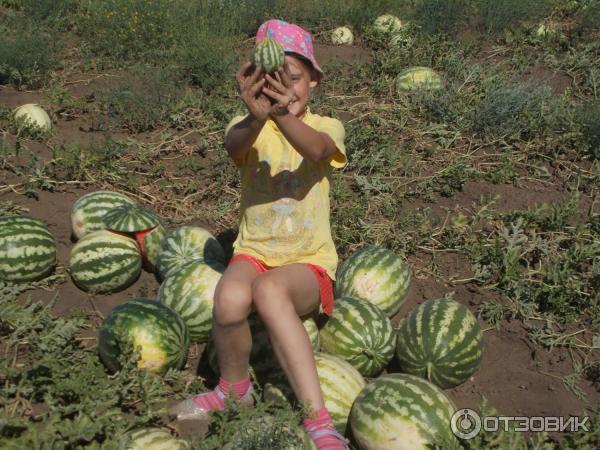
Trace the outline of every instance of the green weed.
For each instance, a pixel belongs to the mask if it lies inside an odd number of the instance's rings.
[[[485,31],[489,33],[496,33],[506,30],[514,30],[520,27],[524,23],[529,23],[537,21],[544,17],[549,13],[556,2],[553,0],[530,0],[525,2],[518,0],[480,0],[480,13]]]
[[[473,15],[474,3],[470,0],[423,0],[417,3],[415,14],[417,21],[425,33],[432,34],[446,33],[448,34],[456,32],[468,22],[468,18]]]

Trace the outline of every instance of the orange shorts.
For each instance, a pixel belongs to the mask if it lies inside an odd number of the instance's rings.
[[[330,316],[333,311],[334,298],[333,289],[333,282],[323,267],[308,263],[303,263],[311,269],[315,275],[318,283],[320,294],[320,312]],[[265,263],[248,254],[241,253],[233,256],[229,262],[228,266],[234,262],[240,260],[245,260],[253,264],[258,270],[260,274],[275,267],[266,265]]]

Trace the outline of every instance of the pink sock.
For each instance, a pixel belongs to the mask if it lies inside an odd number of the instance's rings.
[[[250,377],[236,383],[231,383],[220,377],[218,386],[213,390],[199,395],[194,398],[194,402],[200,407],[207,411],[218,410],[224,409],[225,403],[225,399],[229,397],[231,390],[232,390],[238,399],[242,397],[247,392],[251,385]]]
[[[303,421],[304,428],[311,438],[316,446],[318,450],[344,450],[348,449],[345,438],[336,431],[333,421],[329,414],[327,409],[325,407],[320,409],[314,419],[308,418]]]

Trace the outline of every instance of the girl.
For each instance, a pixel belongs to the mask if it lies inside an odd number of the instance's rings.
[[[331,234],[329,220],[329,185],[333,168],[342,168],[346,163],[343,125],[338,120],[313,114],[307,105],[311,91],[320,81],[323,73],[315,58],[310,34],[298,26],[277,20],[269,20],[260,26],[256,36],[257,43],[268,36],[279,42],[286,53],[284,67],[271,76],[251,67],[251,62],[244,63],[236,74],[240,95],[248,110],[248,115],[235,117],[226,128],[225,146],[231,158],[241,171],[241,216],[238,236],[233,245],[234,255],[215,290],[213,320],[213,337],[217,352],[221,377],[217,388],[175,405],[171,412],[180,419],[205,417],[208,411],[224,408],[224,399],[233,394],[242,404],[253,405],[252,388],[248,372],[248,364],[252,341],[247,318],[252,309],[256,310],[266,327],[277,357],[298,399],[308,404],[313,414],[302,423],[319,450],[347,449],[346,440],[336,432],[323,400],[310,341],[300,319],[317,311],[330,315],[333,307],[333,282],[338,260]]]

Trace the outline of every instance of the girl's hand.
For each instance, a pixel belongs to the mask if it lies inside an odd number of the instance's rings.
[[[275,115],[282,115],[288,112],[288,107],[296,98],[290,71],[287,62],[286,62],[283,69],[279,69],[274,73],[275,77],[268,74],[264,75],[269,85],[262,88],[262,92],[270,98],[271,107],[269,113]]]
[[[258,68],[251,71],[252,62],[247,62],[241,65],[236,75],[239,93],[249,112],[254,118],[260,122],[264,122],[268,118],[271,107],[271,103],[268,97],[262,91],[265,81],[264,73]]]

